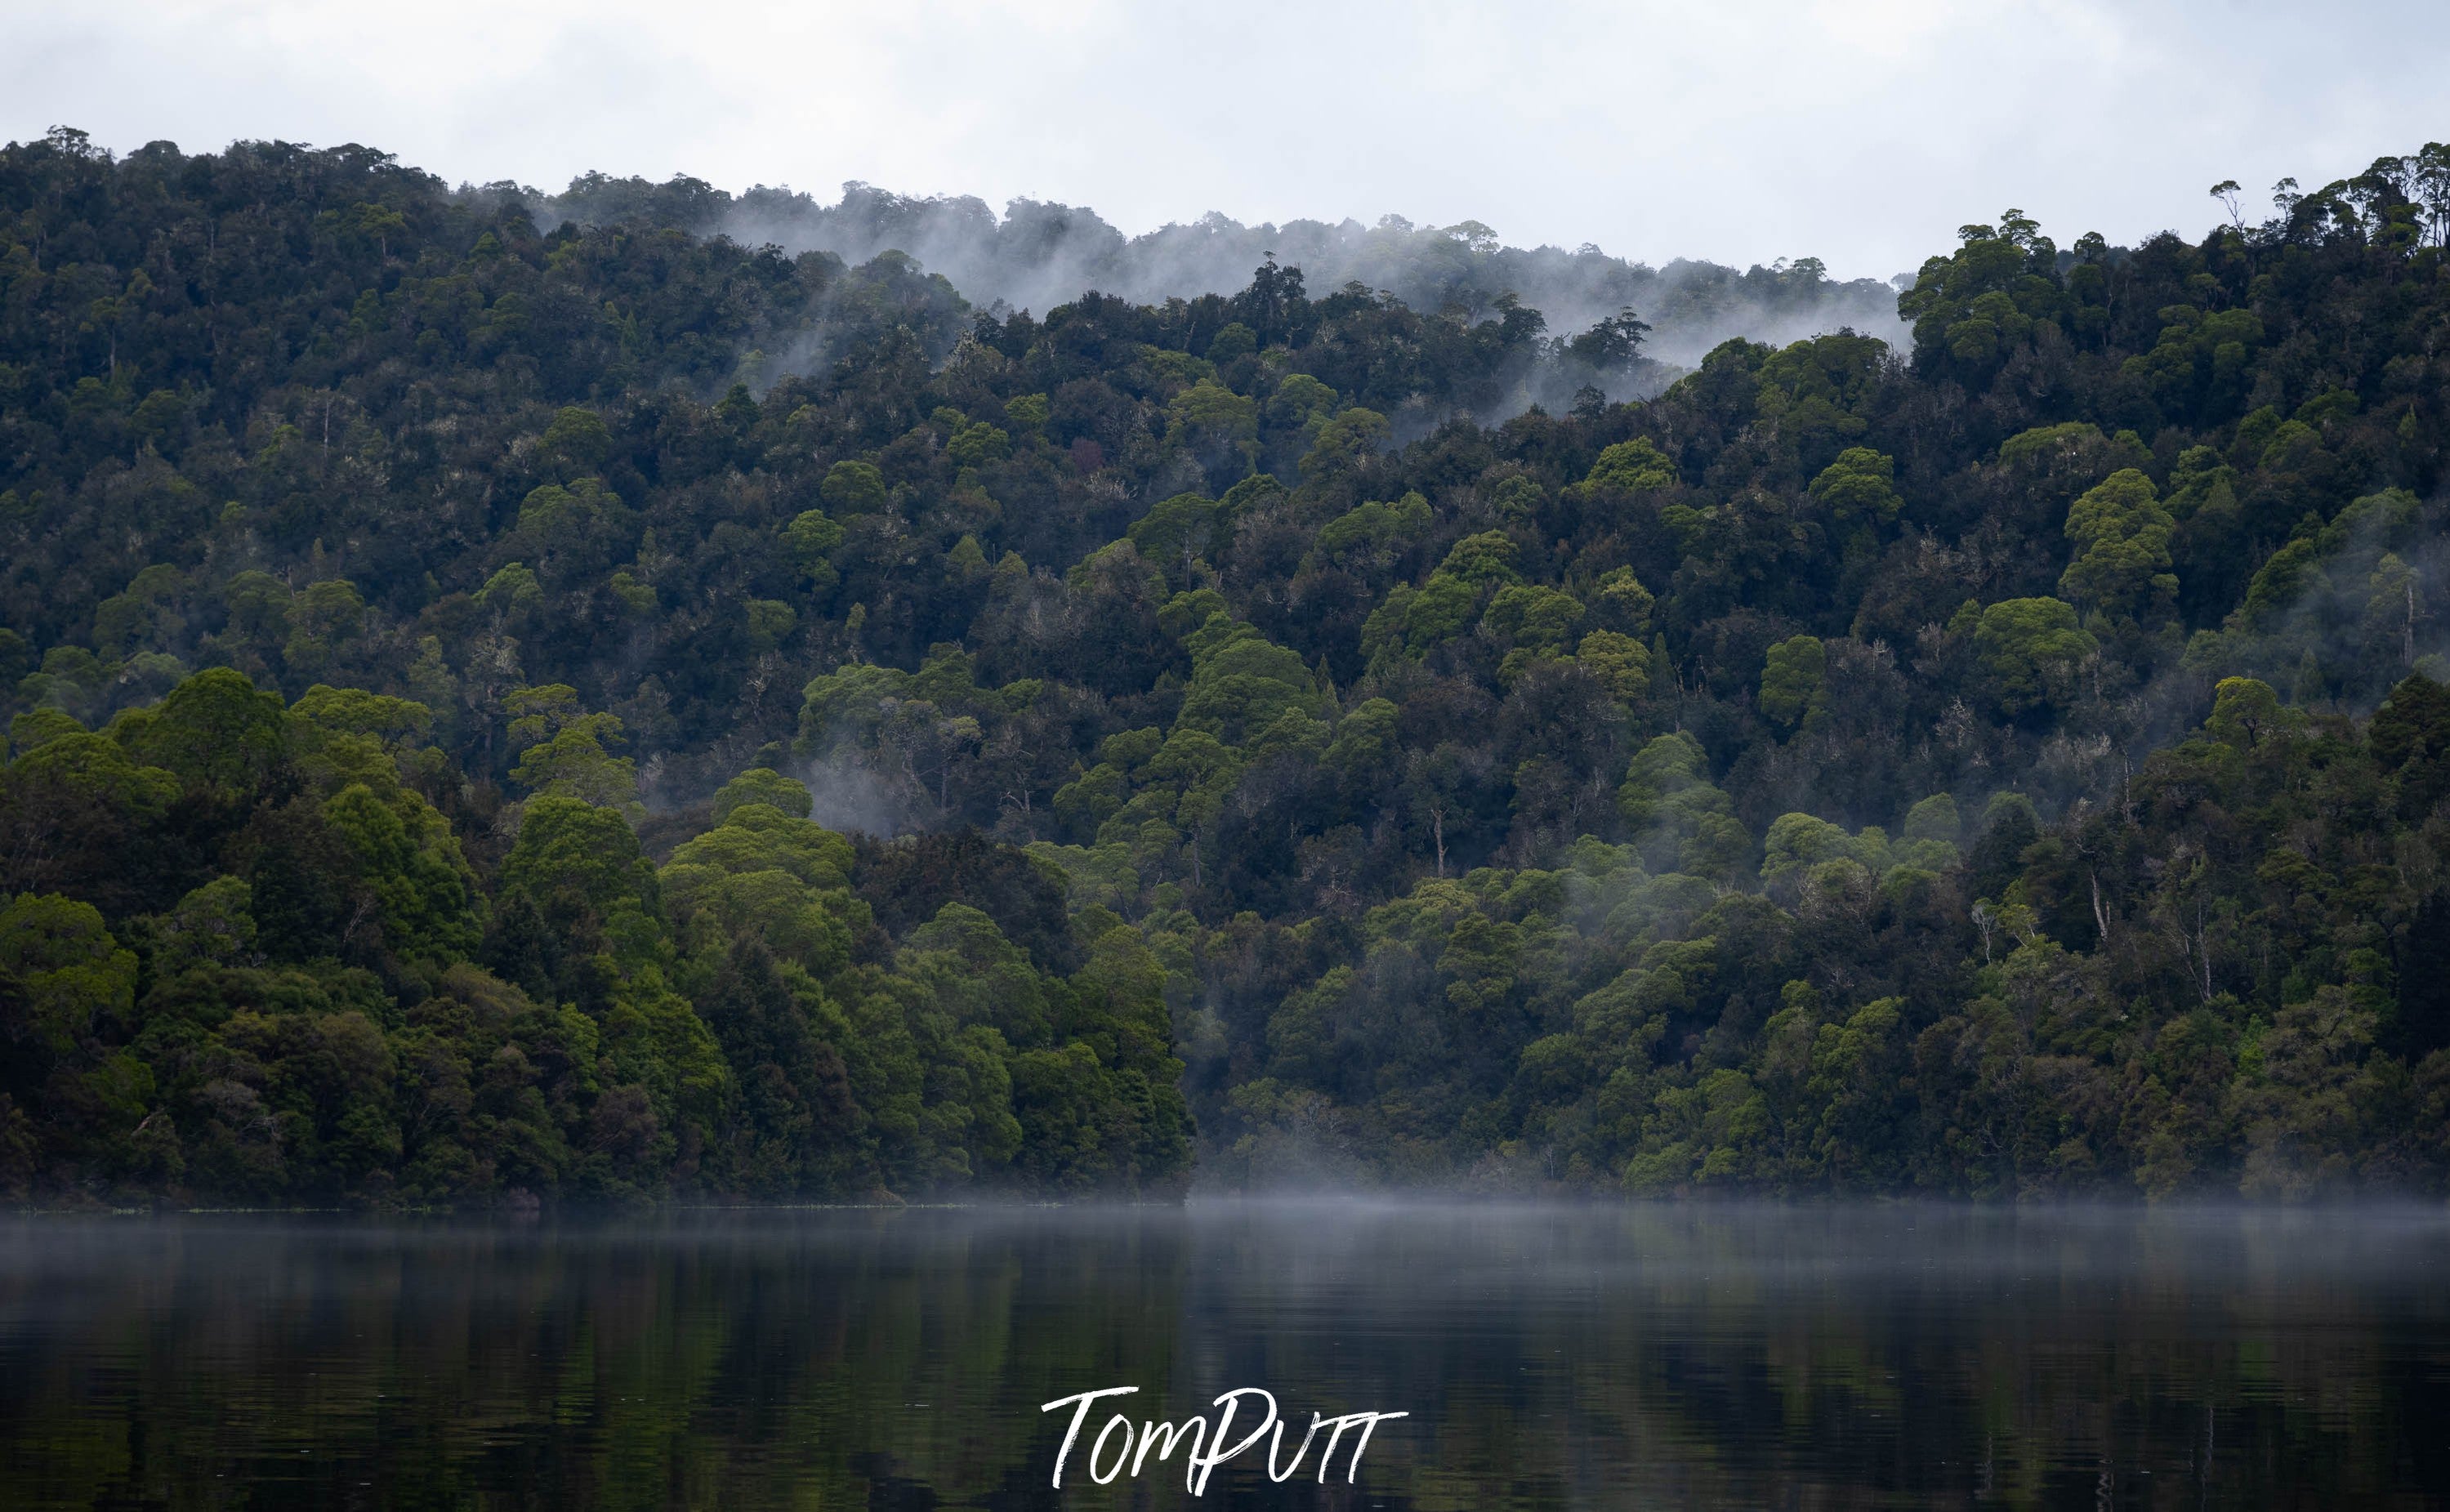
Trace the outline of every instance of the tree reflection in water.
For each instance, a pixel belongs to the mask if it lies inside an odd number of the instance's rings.
[[[1267,1485],[1250,1458],[1219,1470],[1206,1502],[1436,1508],[1722,1505],[2198,1504],[2422,1501],[2450,1493],[2450,1301],[2440,1287],[2450,1226],[2440,1213],[1443,1206],[1343,1200],[1175,1209],[758,1212],[520,1224],[240,1218],[24,1220],[0,1230],[0,1505],[624,1507],[1177,1505],[1179,1476],[1047,1489],[1060,1427],[1039,1404],[1095,1386],[1140,1385],[1135,1415],[1184,1419],[1229,1386],[1266,1386],[1289,1412],[1409,1411],[1373,1439],[1359,1486]]]

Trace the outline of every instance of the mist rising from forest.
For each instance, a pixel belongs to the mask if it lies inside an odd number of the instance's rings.
[[[754,236],[738,200],[689,181],[459,191],[368,147],[108,151],[67,127],[0,151],[0,980],[29,1048],[0,1062],[0,1201],[447,1204],[1125,1195],[1239,1189],[2311,1198],[2450,1191],[2450,387],[2433,334],[2450,320],[2450,146],[2436,142],[2204,234],[2059,245],[2020,211],[1970,227],[1899,296],[1912,336],[1725,343],[1644,404],[1603,404],[1593,383],[1647,372],[1624,303],[1672,354],[1680,314],[1658,281],[1533,320],[1539,262],[1468,225],[1226,248],[1276,257],[1230,295],[1007,314],[886,247],[907,242],[963,277],[1082,265],[1095,230],[979,214],[972,242],[921,236],[960,204],[846,196],[866,241],[788,256]],[[1336,257],[1377,246],[1386,298],[1335,285]],[[1156,266],[1116,233],[1107,271]]]
[[[1643,350],[1652,361],[1687,369],[1720,342],[1740,337],[1779,346],[1845,327],[1905,346],[1892,284],[1874,279],[1832,280],[1817,258],[1782,259],[1745,269],[1680,259],[1659,267],[1612,256],[1594,246],[1517,248],[1476,221],[1438,228],[1389,214],[1373,223],[1307,220],[1248,225],[1217,213],[1129,237],[1089,208],[1017,198],[1001,216],[976,196],[911,198],[852,181],[832,204],[792,189],[756,186],[736,197],[686,176],[661,184],[592,173],[540,206],[540,221],[597,224],[637,220],[726,236],[745,245],[775,244],[790,254],[822,250],[854,266],[897,251],[950,281],[972,304],[1044,313],[1093,289],[1140,303],[1239,291],[1265,259],[1301,269],[1312,298],[1358,281],[1424,313],[1449,313],[1470,323],[1490,316],[1507,293],[1543,314],[1551,336],[1571,337],[1630,306],[1652,327]],[[1613,398],[1657,389],[1671,374],[1655,366],[1607,385]]]

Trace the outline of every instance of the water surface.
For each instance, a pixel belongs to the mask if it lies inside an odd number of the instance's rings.
[[[2450,1217],[2440,1213],[1992,1212],[1931,1208],[1530,1208],[1324,1203],[1116,1210],[690,1212],[625,1221],[492,1223],[240,1218],[25,1220],[0,1226],[0,1507],[951,1507],[1249,1505],[1382,1508],[2440,1505],[2450,1499]],[[1195,1504],[1172,1469],[1090,1486],[1073,1458],[1060,1494],[1048,1486],[1064,1418],[1039,1405],[1077,1391],[1131,1385],[1133,1416],[1186,1419],[1231,1386],[1267,1386],[1301,1426],[1312,1412],[1408,1411],[1376,1430],[1356,1483],[1267,1483],[1250,1456],[1225,1465]]]

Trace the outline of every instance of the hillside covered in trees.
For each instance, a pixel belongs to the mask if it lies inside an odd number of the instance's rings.
[[[1682,258],[1658,268],[1608,255],[1596,246],[1516,248],[1480,222],[1428,227],[1390,214],[1367,226],[1356,221],[1245,224],[1218,214],[1129,237],[1087,208],[1016,199],[1001,217],[976,197],[912,198],[853,182],[831,205],[792,190],[760,186],[736,196],[689,177],[659,184],[591,173],[555,197],[496,184],[479,193],[521,196],[547,224],[651,223],[796,251],[817,249],[857,263],[897,250],[945,275],[973,303],[1044,311],[1094,289],[1144,304],[1240,289],[1253,266],[1270,258],[1301,267],[1312,286],[1334,289],[1353,281],[1393,295],[1414,310],[1477,319],[1509,295],[1562,330],[1584,330],[1629,306],[1644,312],[1652,355],[1688,367],[1722,340],[1739,335],[1779,343],[1848,326],[1883,337],[1902,332],[1892,287],[1876,279],[1832,280],[1818,259],[1781,260],[1742,270]],[[1604,374],[1602,386],[1617,397],[1660,386],[1662,365]]]
[[[2450,382],[2450,150],[2436,145],[2247,217],[2230,186],[2208,234],[2061,246],[2019,212],[1967,228],[1896,300],[1911,338],[1726,343],[1648,402],[1609,403],[1604,379],[1643,360],[1635,314],[1556,334],[1520,299],[1430,309],[1267,261],[1237,293],[1142,303],[1092,294],[1033,315],[984,310],[905,256],[787,255],[644,213],[563,221],[504,191],[459,193],[366,148],[104,151],[66,129],[0,159],[0,1192],[16,1200],[433,1203],[1181,1192],[1188,1184],[1463,1183],[1488,1190],[2312,1197],[2450,1186],[2450,630],[2441,603]],[[1484,425],[1512,396],[1566,380],[1572,402]]]

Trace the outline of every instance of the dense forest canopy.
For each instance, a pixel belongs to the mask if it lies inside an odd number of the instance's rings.
[[[821,250],[855,263],[896,250],[946,276],[973,302],[1044,311],[1095,288],[1142,304],[1240,289],[1251,268],[1271,258],[1303,269],[1313,288],[1338,288],[1353,281],[1392,294],[1411,309],[1478,318],[1509,294],[1562,331],[1584,331],[1631,306],[1645,313],[1652,355],[1688,366],[1723,340],[1738,335],[1777,344],[1845,327],[1885,337],[1903,334],[1892,286],[1875,279],[1832,280],[1820,261],[1807,257],[1742,269],[1680,259],[1659,268],[1607,255],[1595,246],[1519,248],[1503,244],[1496,231],[1477,222],[1426,227],[1391,214],[1371,225],[1306,220],[1249,226],[1217,213],[1129,238],[1087,208],[1017,199],[1001,217],[976,197],[912,198],[852,182],[830,206],[788,189],[757,186],[737,197],[686,176],[660,184],[591,173],[554,199],[502,184],[477,192],[532,203],[547,229],[560,222],[666,225],[797,251]],[[1619,397],[1629,388],[1653,389],[1661,373],[1646,369],[1611,376]]]
[[[1724,342],[1653,399],[1615,404],[1596,380],[1640,362],[1644,316],[1624,310],[1563,338],[1521,297],[1424,309],[1357,281],[1330,288],[1276,249],[1235,293],[985,310],[901,253],[787,255],[645,212],[560,220],[512,192],[457,193],[374,150],[266,144],[110,155],[68,129],[0,151],[0,1189],[21,1199],[418,1202],[1180,1192],[1188,1182],[1465,1182],[1494,1189],[2315,1196],[2450,1182],[2450,625],[2440,609],[2450,388],[2450,150],[2436,145],[2246,217],[2227,184],[2209,233],[2061,247],[2018,211],[1967,228],[1895,301],[1909,335]],[[1586,374],[1571,402],[1482,424],[1537,374]]]

